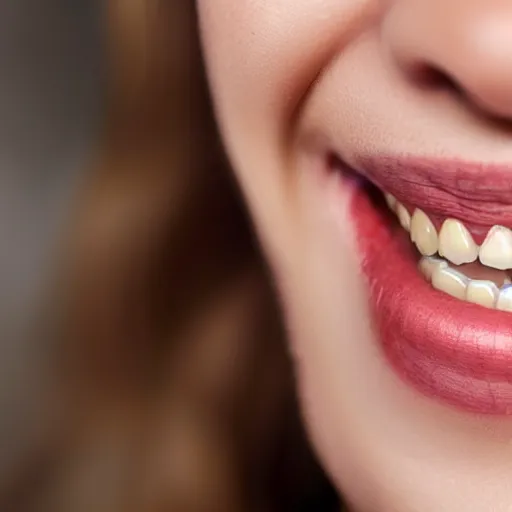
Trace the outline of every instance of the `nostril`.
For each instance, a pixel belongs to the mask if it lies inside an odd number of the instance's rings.
[[[464,92],[461,86],[447,73],[438,67],[425,62],[415,65],[410,71],[413,80],[421,87],[436,90],[442,90],[454,93],[458,96],[464,96]]]
[[[509,115],[502,115],[498,107],[493,111],[491,107],[474,94],[467,88],[463,86],[453,74],[448,73],[438,66],[424,62],[416,65],[411,69],[409,69],[410,76],[417,86],[425,90],[446,93],[464,104],[466,108],[477,116],[495,124],[500,129],[506,128],[508,132],[512,126]]]

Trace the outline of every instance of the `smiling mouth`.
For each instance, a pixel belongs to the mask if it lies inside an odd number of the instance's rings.
[[[512,230],[500,225],[495,225],[490,228],[482,244],[478,246],[464,223],[456,219],[448,218],[443,221],[439,231],[424,211],[416,207],[412,213],[391,194],[385,193],[387,205],[396,214],[400,224],[410,235],[411,242],[415,245],[421,257],[417,267],[434,288],[458,299],[490,308],[512,312],[512,284],[509,271],[512,271]]]
[[[364,183],[353,186],[353,180],[342,180],[341,187],[353,187],[351,211],[361,255],[361,265],[368,282],[369,298],[378,337],[389,361],[400,377],[425,394],[461,408],[479,413],[512,414],[512,169],[451,162],[406,158],[381,157],[357,162],[358,174],[365,178]],[[334,169],[347,171],[339,159]]]

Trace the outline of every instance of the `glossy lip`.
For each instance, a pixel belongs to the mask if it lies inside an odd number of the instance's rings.
[[[396,230],[386,210],[375,205],[361,187],[355,187],[351,208],[362,258],[362,268],[368,280],[370,301],[380,341],[387,356],[398,375],[425,394],[473,412],[495,414],[512,414],[512,314],[488,309],[455,299],[434,289],[426,282],[417,269],[411,243],[403,236],[403,230]],[[410,179],[414,171],[410,172],[407,186],[399,184],[407,168],[407,163],[400,162],[396,175],[390,178],[389,160],[383,160],[382,173],[376,165],[372,169],[372,181],[389,185],[393,190],[400,187],[403,192],[414,189],[414,202],[418,197],[426,204],[431,202],[432,188],[425,189]],[[453,191],[442,190],[442,196],[447,193],[454,197]],[[506,191],[512,197],[512,192]]]

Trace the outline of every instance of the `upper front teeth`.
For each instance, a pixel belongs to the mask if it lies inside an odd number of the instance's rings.
[[[457,220],[451,219],[446,219],[443,224],[439,236],[439,246],[438,251],[440,255],[458,265],[475,261],[479,253],[478,247],[473,240],[472,236],[462,223]]]
[[[392,195],[388,193],[385,193],[384,195],[388,206],[391,210],[395,211],[396,202],[397,202],[395,197]]]
[[[512,268],[512,231],[502,226],[493,226],[489,232],[484,242],[480,248],[479,257],[482,264],[502,270]]]
[[[493,226],[480,247],[475,243],[470,233],[463,223],[455,219],[445,219],[439,234],[429,218],[421,209],[415,209],[412,218],[406,208],[391,195],[385,194],[386,202],[397,215],[400,223],[405,230],[410,231],[411,242],[415,243],[420,253],[425,256],[431,256],[437,253],[457,265],[473,262],[479,259],[481,263],[487,266],[501,270],[512,269],[512,230],[500,225]]]
[[[421,209],[416,209],[413,215],[411,223],[411,239],[416,245],[421,254],[428,256],[435,254],[438,250],[438,237],[436,229],[426,214]]]
[[[401,203],[397,203],[396,206],[396,211],[399,221],[401,225],[405,230],[409,231],[411,226],[411,218],[407,210]]]

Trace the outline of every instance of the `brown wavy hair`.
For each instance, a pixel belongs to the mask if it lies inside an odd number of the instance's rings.
[[[201,59],[193,2],[181,0],[108,0],[106,14],[108,77],[107,109],[103,142],[73,213],[59,263],[57,344],[55,348],[56,408],[51,421],[53,428],[44,446],[18,476],[4,496],[4,510],[94,511],[195,512],[281,511],[320,510],[318,498],[330,490],[305,441],[295,399],[293,376],[271,282],[216,132]]]

